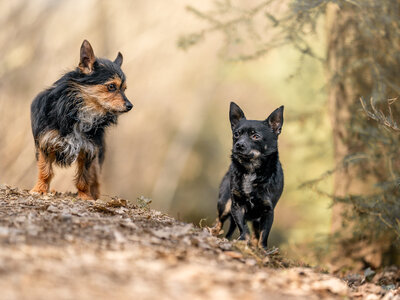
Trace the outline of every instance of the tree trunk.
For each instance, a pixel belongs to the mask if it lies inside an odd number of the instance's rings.
[[[372,64],[359,63],[365,61],[375,61],[371,53],[379,47],[379,37],[366,35],[362,22],[363,12],[353,5],[347,4],[340,7],[334,4],[329,4],[327,11],[327,30],[328,34],[327,51],[327,70],[329,86],[328,99],[333,131],[335,162],[338,168],[334,178],[334,196],[341,198],[351,195],[366,195],[374,191],[374,184],[380,181],[380,175],[376,167],[366,161],[365,151],[366,143],[362,142],[359,133],[355,128],[366,128],[366,126],[377,126],[361,117],[359,97],[371,98],[376,88],[376,80]],[[390,240],[386,237],[377,238],[371,237],[355,241],[352,234],[358,229],[356,223],[348,217],[353,214],[354,207],[350,203],[334,202],[332,213],[331,231],[334,237],[338,237],[339,246],[336,250],[336,265],[356,263],[355,267],[360,268],[370,265],[375,268],[382,264],[383,255],[390,248]],[[383,61],[382,65],[387,67],[389,71],[398,66],[391,66],[387,61]],[[355,159],[362,163],[354,164]],[[389,57],[382,60],[390,60]]]

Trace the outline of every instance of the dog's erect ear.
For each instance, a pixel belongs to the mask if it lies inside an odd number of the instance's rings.
[[[91,73],[93,70],[93,66],[96,59],[91,45],[90,44],[87,40],[84,40],[81,46],[80,51],[80,56],[79,69],[80,69],[82,73],[87,74]]]
[[[120,68],[121,66],[123,61],[123,57],[121,53],[119,51],[118,54],[115,60],[114,61],[115,64],[119,65]]]
[[[230,109],[229,116],[232,130],[237,124],[238,124],[241,119],[246,119],[245,116],[243,112],[239,106],[233,102],[231,102],[230,105]]]
[[[265,121],[268,125],[273,131],[276,135],[279,135],[281,132],[282,127],[283,123],[283,116],[284,106],[281,106],[272,112],[268,118]]]

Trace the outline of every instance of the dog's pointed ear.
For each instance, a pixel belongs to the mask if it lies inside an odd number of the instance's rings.
[[[119,51],[118,54],[115,60],[114,59],[114,63],[118,65],[120,67],[121,67],[123,60],[123,56]]]
[[[267,124],[273,131],[276,135],[279,135],[281,132],[282,127],[283,123],[283,116],[284,106],[280,106],[280,107],[273,111],[270,115],[265,121]]]
[[[87,74],[91,73],[93,70],[93,66],[96,59],[93,49],[89,42],[86,40],[84,40],[81,46],[80,51],[80,56],[79,69],[80,69],[82,73]]]
[[[236,103],[232,102],[230,104],[230,109],[229,116],[232,130],[238,123],[239,123],[241,119],[246,119],[244,114],[240,107],[236,104]]]

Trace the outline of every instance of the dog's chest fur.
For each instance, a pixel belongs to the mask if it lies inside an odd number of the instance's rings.
[[[283,188],[283,172],[277,154],[273,154],[268,161],[263,164],[261,162],[253,161],[245,166],[241,166],[233,161],[229,171],[231,178],[231,190],[234,195],[233,200],[246,209],[246,218],[251,219],[258,218],[263,211],[271,209],[275,206],[279,198]]]
[[[84,152],[87,158],[91,159],[95,156],[96,152],[96,147],[94,143],[89,139],[79,130],[78,126],[75,126],[73,131],[65,136],[61,136],[56,130],[51,130],[47,132],[41,137],[40,142],[40,146],[42,150],[49,153],[54,152],[56,156],[56,162],[61,165],[66,166],[72,164],[78,157],[81,152]]]
[[[254,173],[249,173],[251,174],[245,174],[243,175],[242,184],[242,189],[245,194],[249,196],[253,191],[253,186],[254,182],[257,177],[258,176]]]
[[[56,162],[62,166],[66,166],[71,165],[78,157],[82,152],[84,154],[87,160],[92,161],[97,154],[99,148],[91,137],[89,133],[96,130],[102,120],[100,117],[85,111],[81,111],[78,115],[78,121],[72,125],[72,128],[68,134],[64,135],[60,135],[59,131],[55,130],[48,130],[40,139],[40,148],[46,152],[54,152],[56,156]]]

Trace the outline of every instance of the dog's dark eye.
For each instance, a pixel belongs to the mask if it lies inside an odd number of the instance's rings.
[[[240,134],[237,130],[236,133],[235,131],[233,135],[234,137],[235,138],[239,138]]]
[[[258,140],[262,137],[260,135],[255,133],[256,134],[254,134],[250,137],[254,140]]]
[[[109,92],[114,91],[116,90],[116,85],[112,83],[107,85],[108,91],[111,91]]]

